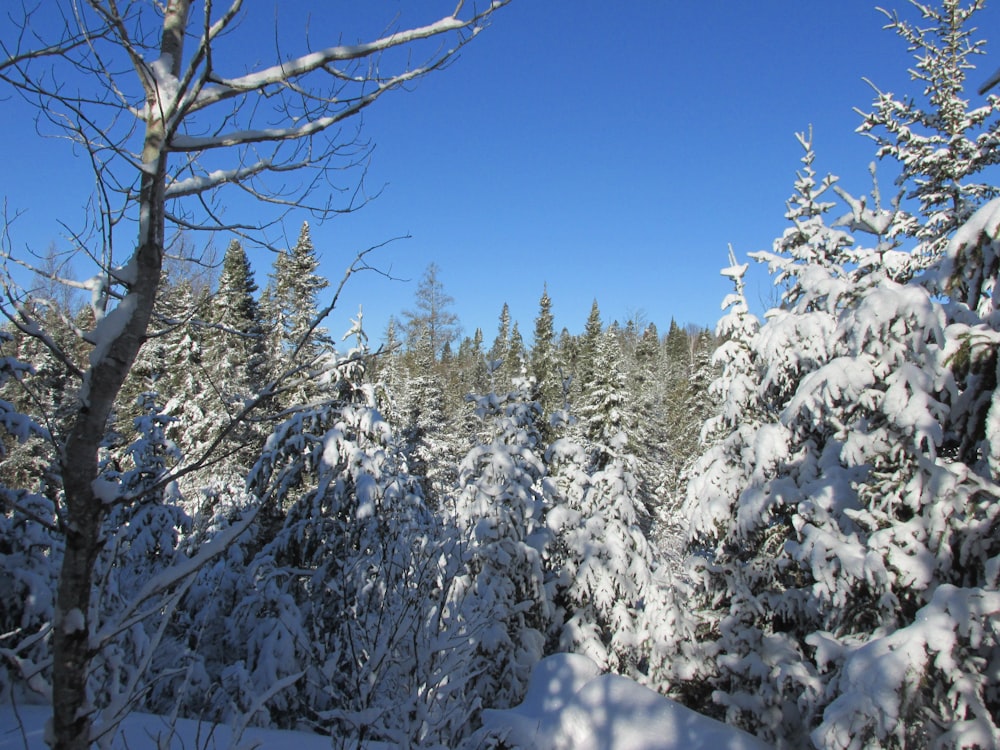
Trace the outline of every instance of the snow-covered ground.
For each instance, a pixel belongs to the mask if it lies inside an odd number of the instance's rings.
[[[558,654],[544,659],[534,671],[524,703],[514,709],[485,711],[484,724],[507,734],[508,743],[531,750],[767,750],[767,745],[754,737],[690,710],[619,675],[602,675],[592,661],[578,654]],[[172,732],[164,718],[132,713],[124,723],[114,746],[123,750],[150,747],[178,750],[221,750],[234,746],[232,728],[178,720],[170,744],[164,742]],[[37,706],[6,707],[0,707],[0,750],[44,750],[43,729],[49,709]],[[235,747],[274,750],[330,750],[330,739],[309,733],[248,729],[243,733]]]

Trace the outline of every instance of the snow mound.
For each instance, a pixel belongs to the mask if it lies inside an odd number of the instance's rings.
[[[495,731],[506,732],[507,742],[530,750],[667,750],[678,748],[685,750],[767,750],[768,745],[746,733],[704,716],[624,677],[611,674],[602,675],[596,665],[586,657],[574,654],[557,654],[542,660],[533,672],[526,697],[522,704],[510,710],[486,710],[483,715],[484,725]]]

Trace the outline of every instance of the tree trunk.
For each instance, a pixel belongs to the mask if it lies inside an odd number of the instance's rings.
[[[106,511],[102,498],[95,495],[94,483],[98,476],[98,450],[106,430],[108,417],[143,342],[152,313],[161,276],[164,242],[167,123],[161,118],[168,105],[159,101],[156,86],[147,85],[147,117],[143,155],[144,166],[139,197],[140,225],[138,247],[132,258],[133,278],[117,309],[108,314],[126,318],[108,342],[102,341],[102,323],[95,327],[95,349],[103,355],[93,358],[81,387],[76,411],[61,460],[66,509],[62,520],[65,537],[64,559],[59,576],[53,638],[53,721],[50,743],[58,750],[83,750],[90,745],[93,710],[86,688],[94,651],[90,638],[95,613],[91,609],[95,562],[102,546],[101,530]],[[174,76],[179,74],[190,0],[171,0],[165,12],[161,55],[171,57]]]

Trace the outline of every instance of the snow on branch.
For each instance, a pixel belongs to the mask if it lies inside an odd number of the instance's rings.
[[[239,520],[209,542],[201,546],[195,554],[171,566],[149,580],[128,606],[124,608],[119,617],[105,625],[93,638],[93,645],[99,647],[136,622],[149,614],[141,609],[146,603],[157,599],[162,593],[179,584],[191,579],[194,573],[228,550],[236,538],[248,529],[256,518],[260,508],[259,504],[249,511]]]
[[[330,63],[362,59],[391,48],[406,45],[415,41],[454,31],[458,31],[472,27],[474,36],[479,30],[478,22],[510,0],[495,2],[485,11],[468,20],[450,16],[425,26],[394,33],[370,43],[354,45],[340,45],[304,55],[280,64],[268,67],[247,75],[229,79],[220,79],[217,84],[200,92],[193,103],[190,111],[201,109],[219,101],[262,89],[272,85],[283,84],[329,65]]]
[[[176,152],[200,151],[263,142],[285,141],[303,139],[321,132],[340,122],[353,116],[374,102],[384,93],[430,72],[441,65],[454,50],[432,64],[404,72],[382,83],[371,92],[361,97],[345,108],[332,114],[308,120],[302,123],[287,127],[241,130],[208,137],[199,137],[181,134],[174,135],[170,142],[170,150]]]
[[[198,194],[227,183],[237,183],[271,168],[272,162],[267,158],[249,166],[225,170],[216,170],[204,175],[199,175],[176,181],[166,187],[165,198],[178,198]]]

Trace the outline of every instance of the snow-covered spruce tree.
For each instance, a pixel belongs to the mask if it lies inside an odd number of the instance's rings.
[[[212,299],[210,317],[213,326],[208,356],[212,363],[218,363],[222,371],[216,375],[226,378],[217,383],[216,387],[227,404],[240,403],[264,384],[264,358],[263,323],[256,295],[258,290],[250,261],[241,243],[232,239],[225,253],[217,291]]]
[[[599,306],[595,298],[585,324],[584,332],[577,337],[577,346],[571,391],[571,401],[574,407],[579,403],[580,397],[594,376],[594,360],[596,356],[598,344],[604,329]]]
[[[267,372],[264,325],[256,295],[257,289],[251,265],[241,243],[234,238],[227,247],[217,288],[206,309],[205,320],[197,332],[201,350],[197,368],[188,368],[188,377],[200,379],[192,393],[203,393],[203,434],[211,440],[265,387]],[[234,427],[215,451],[216,455],[207,467],[184,479],[185,493],[189,504],[204,499],[204,511],[225,496],[243,493],[247,468],[256,460],[262,442],[261,427],[249,421],[243,421]],[[194,457],[199,448],[203,453],[207,445],[192,446],[182,418],[175,429],[186,456]],[[174,396],[182,401],[166,404],[171,415],[183,414],[184,400],[191,396],[187,390],[182,389]]]
[[[25,334],[12,325],[9,330],[10,340],[1,341],[5,357],[13,357],[10,362],[30,363],[31,377],[6,377],[0,385],[0,398],[6,400],[15,411],[31,415],[45,427],[46,440],[33,433],[27,439],[7,441],[6,452],[0,465],[0,481],[10,486],[45,492],[54,503],[60,488],[58,478],[51,476],[53,457],[52,434],[60,434],[72,409],[72,370],[78,358],[73,345],[73,328],[76,323],[72,310],[56,299],[55,290],[41,289],[33,299],[25,303],[31,310],[32,316],[42,320],[49,335],[66,347],[70,362],[64,362],[34,337]]]
[[[268,365],[272,377],[289,369],[293,362],[300,363],[308,370],[313,362],[330,344],[326,330],[317,325],[318,295],[328,284],[327,280],[317,273],[319,261],[312,241],[308,222],[303,222],[295,246],[276,256],[264,312],[267,316],[266,324],[271,342],[267,347]],[[317,396],[309,378],[299,378],[301,385],[284,393],[280,403],[285,406],[305,404]]]
[[[212,350],[207,348],[211,331],[207,322],[211,313],[210,290],[197,279],[189,276],[167,286],[170,311],[161,317],[162,337],[152,349],[156,354],[159,366],[163,368],[147,386],[150,391],[141,391],[135,400],[141,417],[147,414],[147,393],[153,393],[170,419],[166,424],[166,437],[175,442],[181,455],[192,458],[203,454],[230,418],[217,384],[220,368],[211,360]],[[118,417],[130,415],[131,411],[122,410]]]
[[[582,431],[569,424],[545,452],[552,498],[545,522],[554,534],[546,561],[552,576],[549,585],[556,609],[554,641],[549,648],[586,654],[604,669],[631,677],[665,692],[682,678],[690,676],[690,657],[682,643],[693,635],[676,600],[669,597],[668,572],[656,570],[656,557],[644,531],[649,526],[633,439],[642,432],[629,416],[626,379],[619,363],[622,332],[611,327],[600,335],[593,367],[594,376],[584,394]]]
[[[518,322],[514,321],[511,329],[510,342],[508,350],[508,358],[502,366],[501,373],[510,377],[510,386],[508,390],[515,391],[520,388],[514,383],[518,379],[523,379],[527,374],[527,350],[520,332]]]
[[[455,375],[454,394],[460,394],[463,405],[467,404],[465,397],[471,393],[483,393],[490,390],[489,379],[489,364],[483,349],[483,336],[481,328],[476,328],[472,337],[465,336],[459,346],[454,365]],[[462,409],[466,417],[466,423],[471,424],[472,417],[469,409]]]
[[[534,336],[529,361],[529,374],[537,383],[540,406],[546,414],[563,406],[563,396],[562,373],[555,346],[554,321],[552,311],[552,302],[545,287],[539,302],[539,313],[535,320]]]
[[[951,446],[950,426],[976,378],[965,383],[950,369],[962,348],[937,296],[945,286],[934,273],[912,280],[910,256],[893,247],[898,210],[871,208],[847,196],[852,237],[835,232],[809,212],[790,210],[793,227],[762,260],[767,260],[785,288],[784,302],[752,341],[749,351],[760,379],[743,408],[751,428],[730,463],[745,467],[722,482],[725,467],[711,458],[721,447],[711,448],[690,482],[690,500],[695,541],[708,547],[696,569],[707,587],[715,662],[714,697],[730,718],[785,746],[798,747],[811,740],[820,747],[990,746],[996,742],[996,706],[988,665],[998,652],[993,618],[1000,605],[989,560],[998,554],[982,527],[995,529],[995,491]],[[961,229],[950,248],[964,236],[979,238],[979,229]],[[729,489],[712,497],[706,490],[714,485]]]
[[[434,507],[455,482],[455,465],[461,452],[451,439],[452,425],[447,409],[446,396],[440,377],[442,370],[433,356],[429,332],[425,329],[419,339],[412,343],[406,357],[409,364],[407,380],[397,398],[402,443],[412,472],[422,483],[426,499]]]
[[[345,145],[337,136],[343,123],[391,92],[439,68],[468,43],[506,0],[478,9],[450,6],[441,19],[363,43],[322,45],[303,54],[283,55],[280,66],[258,61],[253,45],[239,42],[240,2],[214,4],[197,12],[191,0],[126,4],[98,0],[82,5],[60,0],[49,8],[59,23],[39,23],[40,7],[20,6],[0,29],[0,83],[46,113],[45,124],[63,138],[43,140],[47,144],[69,141],[87,154],[96,182],[83,231],[73,232],[78,257],[93,259],[94,267],[83,271],[95,315],[87,331],[78,331],[87,353],[72,371],[76,387],[65,430],[57,436],[55,473],[62,478],[64,507],[57,517],[64,543],[53,629],[53,747],[82,749],[90,744],[94,715],[86,693],[92,653],[94,567],[100,547],[107,504],[95,489],[99,471],[97,455],[123,384],[144,342],[160,288],[169,224],[212,231],[237,227],[244,233],[264,232],[276,216],[258,209],[269,202],[279,214],[297,204],[323,218],[352,207],[309,200],[321,176],[343,164]],[[64,361],[73,360],[23,304],[29,293],[8,277],[2,314]],[[238,186],[260,202],[249,221],[219,209],[219,193]],[[71,88],[47,85],[51,80],[79,82]],[[313,172],[300,180],[289,180],[289,172]],[[379,56],[404,47],[412,54]]]
[[[582,436],[592,447],[593,463],[596,469],[600,469],[620,451],[624,450],[636,428],[637,422],[626,386],[626,377],[622,367],[617,337],[613,330],[609,329],[599,334],[594,346],[590,377],[581,387],[581,393],[576,411],[579,416],[579,427]]]
[[[558,636],[558,650],[583,653],[604,669],[642,680],[642,670],[647,668],[653,640],[646,637],[646,606],[659,595],[653,584],[653,552],[641,528],[640,519],[646,512],[639,498],[633,457],[626,452],[627,442],[622,434],[619,439],[592,451],[571,437],[558,438],[547,450],[546,461],[552,472],[551,482],[557,490],[546,523],[555,535],[548,563],[555,577],[550,585],[561,627]]]
[[[685,471],[699,451],[699,438],[703,422],[710,416],[708,392],[713,376],[710,363],[713,344],[710,333],[692,328],[684,329],[673,318],[662,346],[662,371],[660,388],[663,417],[662,459],[657,474],[660,478],[658,485],[662,510],[669,517],[673,516],[682,501]]]
[[[648,323],[638,338],[628,376],[627,388],[634,400],[634,410],[640,417],[631,450],[636,457],[638,474],[644,478],[640,485],[641,498],[651,514],[650,538],[660,555],[675,559],[683,536],[677,516],[682,494],[676,491],[677,478],[671,446],[677,433],[678,422],[673,419],[668,403],[667,370],[657,327],[652,323]],[[696,418],[696,414],[689,414],[688,419]]]
[[[812,726],[823,685],[804,652],[804,636],[820,625],[809,605],[809,580],[787,557],[786,542],[796,539],[795,518],[799,503],[814,493],[825,492],[835,504],[849,503],[851,475],[839,475],[837,448],[822,425],[797,435],[782,416],[802,380],[835,356],[835,333],[844,295],[851,291],[849,273],[826,248],[850,244],[847,235],[827,227],[821,216],[832,207],[815,205],[810,174],[812,155],[808,139],[799,138],[805,150],[806,174],[800,174],[788,213],[794,227],[775,242],[774,252],[758,256],[780,272],[776,281],[785,287],[782,306],[768,313],[768,323],[756,334],[742,294],[742,268],[733,264],[727,271],[736,284],[736,294],[729,298],[730,310],[717,333],[730,337],[718,358],[725,369],[714,387],[721,401],[721,413],[707,428],[715,438],[694,467],[688,485],[690,543],[702,561],[694,560],[693,573],[705,588],[710,650],[716,652],[715,700],[726,708],[728,718],[770,739],[801,745]],[[809,232],[803,232],[801,204],[808,204]]]
[[[976,402],[994,387],[974,377],[963,382],[967,365],[979,358],[955,356],[971,343],[960,321],[971,299],[983,299],[982,288],[963,300],[959,282],[944,309],[935,298],[936,282],[900,284],[876,273],[876,282],[845,313],[837,330],[843,353],[802,383],[787,413],[793,423],[822,424],[841,442],[839,462],[855,471],[856,501],[838,508],[815,494],[798,509],[796,540],[788,545],[789,556],[814,579],[812,605],[823,615],[823,626],[805,638],[817,667],[828,675],[822,720],[811,739],[823,747],[896,746],[988,747],[998,744],[1000,700],[993,671],[1000,649],[998,580],[997,487],[980,450],[962,454],[963,404]],[[927,278],[959,279],[974,268],[987,270],[990,260],[962,260],[968,247],[991,243],[997,227],[987,228],[997,208],[992,203],[961,227],[948,246],[945,259]]]
[[[721,273],[732,281],[734,289],[721,304],[725,312],[715,328],[719,344],[712,358],[718,374],[708,388],[718,412],[704,423],[701,438],[704,450],[695,460],[687,475],[687,494],[679,516],[686,531],[686,548],[692,553],[681,574],[671,579],[669,603],[687,614],[676,619],[676,631],[696,633],[695,639],[668,641],[659,653],[661,664],[669,670],[667,681],[681,699],[704,712],[712,713],[711,695],[719,670],[716,660],[721,622],[726,618],[738,587],[729,576],[742,573],[739,562],[750,558],[752,543],[731,535],[722,546],[718,544],[720,532],[730,524],[741,491],[751,483],[758,458],[765,459],[759,468],[766,471],[771,460],[757,443],[762,425],[772,417],[759,392],[764,370],[755,346],[761,323],[750,311],[746,298],[744,278],[749,265],[739,263],[730,247],[729,263]]]
[[[516,390],[500,396],[494,393],[475,398],[476,412],[484,422],[486,438],[468,452],[459,467],[459,482],[452,511],[461,536],[466,573],[464,587],[456,589],[466,621],[475,624],[476,657],[470,665],[469,700],[478,700],[487,707],[510,707],[522,698],[533,666],[542,657],[553,614],[545,584],[543,554],[550,537],[543,520],[548,494],[539,425],[540,407],[533,398],[534,384],[527,380],[515,380]]]
[[[872,137],[878,145],[877,156],[893,158],[902,167],[897,183],[904,188],[907,197],[918,201],[918,210],[897,229],[923,242],[921,258],[930,260],[941,253],[951,234],[985,201],[998,193],[992,184],[974,179],[987,167],[1000,163],[1000,98],[991,94],[980,106],[971,107],[964,90],[968,71],[975,68],[975,58],[985,54],[985,40],[977,37],[973,21],[985,5],[985,0],[943,0],[940,5],[910,1],[921,18],[910,22],[896,12],[882,11],[889,19],[888,27],[902,37],[916,61],[909,74],[923,87],[919,97],[902,97],[879,91],[871,112],[865,114],[859,131]]]
[[[510,359],[510,334],[511,320],[509,306],[505,301],[500,312],[497,333],[487,354],[488,368],[492,376],[489,390],[496,392],[508,392],[510,384],[509,373],[507,369]]]

